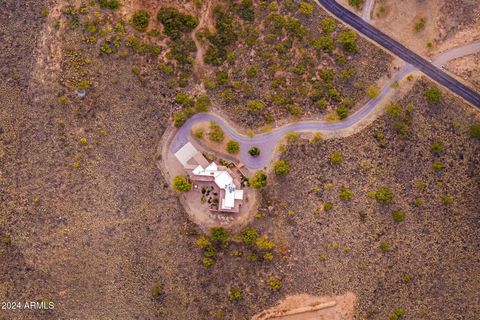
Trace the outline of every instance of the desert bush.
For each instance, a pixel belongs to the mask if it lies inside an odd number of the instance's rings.
[[[276,245],[265,236],[261,236],[256,239],[255,243],[258,249],[263,250],[272,250],[275,246]]]
[[[282,176],[286,174],[290,171],[290,167],[289,163],[285,160],[279,160],[273,164],[273,167],[276,174]]]
[[[313,13],[314,7],[312,4],[305,2],[301,2],[299,11],[303,14],[307,15],[311,15]]]
[[[328,33],[334,32],[337,27],[337,22],[335,19],[328,17],[322,20],[322,25],[321,27],[323,32]]]
[[[259,235],[256,229],[255,229],[251,227],[246,227],[246,228],[242,230],[241,237],[242,242],[247,245],[251,245],[254,244],[257,239]]]
[[[403,222],[405,218],[405,213],[400,210],[396,210],[392,211],[392,219],[397,223]]]
[[[321,133],[319,132],[315,133],[314,133],[310,141],[312,144],[316,144],[321,142],[323,141],[323,137]]]
[[[248,152],[252,157],[256,157],[260,155],[260,151],[261,152],[259,148],[254,146],[255,147],[251,147]]]
[[[436,155],[438,155],[442,153],[444,149],[444,146],[442,142],[440,142],[436,141],[438,142],[433,142],[430,147],[431,152]]]
[[[208,268],[214,265],[215,264],[215,260],[212,258],[208,257],[204,257],[202,261],[202,263],[204,266],[204,267]]]
[[[249,100],[247,103],[247,110],[250,112],[259,112],[263,110],[265,106],[263,102],[260,100]]]
[[[440,160],[435,160],[432,165],[433,170],[438,171],[440,171],[444,169],[444,166]]]
[[[438,88],[434,87],[430,87],[424,91],[424,95],[426,99],[429,103],[439,103],[442,98],[442,93]]]
[[[333,164],[340,164],[342,163],[344,159],[342,153],[339,151],[334,151],[330,156],[330,162]]]
[[[222,243],[226,243],[229,237],[229,232],[225,229],[222,227],[215,227],[210,230],[211,235],[211,238]]]
[[[178,92],[175,97],[175,101],[180,104],[187,107],[191,105],[193,103],[193,99],[186,94],[182,92]]]
[[[232,140],[230,140],[227,144],[226,149],[227,147],[227,152],[231,154],[236,154],[240,150],[240,146],[239,142]]]
[[[191,32],[198,24],[198,20],[196,17],[181,13],[177,10],[173,8],[161,8],[158,12],[157,16],[157,20],[164,26],[164,33],[168,36],[172,38],[178,38],[184,33]]]
[[[372,85],[367,88],[367,94],[371,99],[375,99],[376,98],[380,95],[381,91],[381,89],[379,87]]]
[[[255,67],[251,67],[246,70],[246,74],[248,78],[253,78],[257,75],[258,71],[259,70]]]
[[[186,113],[182,111],[178,111],[180,112],[176,112],[173,116],[173,122],[175,127],[179,128],[184,124],[187,119],[188,118]]]
[[[162,294],[163,293],[162,288],[160,284],[156,284],[152,287],[151,291],[152,297],[156,299],[158,299]]]
[[[230,287],[229,292],[229,300],[232,301],[237,301],[241,299],[242,297],[242,291],[235,287]]]
[[[192,186],[191,184],[186,177],[182,176],[176,176],[173,180],[174,189],[178,191],[185,192],[187,192],[191,190]]]
[[[193,133],[194,137],[198,139],[202,139],[204,135],[204,130],[201,128],[196,129]]]
[[[442,195],[442,204],[445,205],[452,205],[454,202],[453,196],[449,194],[446,194]]]
[[[259,171],[255,173],[255,174],[250,180],[250,184],[252,187],[256,189],[260,189],[266,187],[267,183],[267,176],[263,171]]]
[[[364,2],[364,0],[348,0],[349,5],[357,9],[360,9],[362,6]]]
[[[388,204],[392,202],[394,195],[392,191],[387,187],[381,187],[375,192],[374,197],[377,201],[378,202],[384,204]]]
[[[380,250],[384,253],[385,253],[391,250],[391,245],[387,242],[381,242],[379,246]]]
[[[268,280],[268,284],[270,288],[271,289],[275,291],[276,291],[280,290],[282,286],[282,282],[280,278],[276,277],[270,277]]]
[[[425,17],[421,17],[420,19],[415,22],[414,29],[417,33],[418,32],[424,29],[427,21]]]
[[[350,189],[346,187],[342,187],[339,193],[339,196],[340,200],[345,201],[350,201],[352,199],[353,195],[352,191],[350,191]]]
[[[112,9],[112,10],[116,9],[120,7],[120,1],[118,0],[98,0],[98,2],[101,8],[105,8]]]
[[[475,124],[471,126],[469,130],[469,135],[473,138],[475,138],[480,139],[480,124]]]
[[[399,307],[400,308],[397,308],[389,314],[389,320],[399,320],[403,318],[404,314],[405,314],[404,309]]]
[[[292,132],[287,133],[285,136],[286,141],[290,144],[296,142],[300,139],[300,134],[292,131]]]
[[[323,206],[324,211],[326,211],[327,212],[332,210],[333,208],[333,203],[329,202],[325,202]]]
[[[344,50],[351,53],[354,53],[358,51],[356,40],[357,42],[357,34],[354,30],[351,30],[340,33],[338,40],[339,43],[343,44],[343,46]]]
[[[224,134],[223,130],[216,122],[212,121],[211,123],[210,121],[209,131],[208,135],[210,140],[214,142],[220,143],[222,142],[224,138]]]
[[[135,12],[131,19],[132,26],[137,30],[143,32],[145,32],[148,27],[150,20],[150,15],[144,10],[140,10]]]
[[[199,96],[195,102],[195,108],[196,112],[208,112],[210,105],[210,100],[208,96],[204,95],[200,96]]]

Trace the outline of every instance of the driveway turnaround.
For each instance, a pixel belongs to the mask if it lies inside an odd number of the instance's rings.
[[[455,79],[439,68],[393,39],[380,31],[338,3],[334,0],[314,0],[320,5],[340,20],[347,24],[368,38],[375,42],[403,60],[407,63],[412,65],[432,79],[463,98],[474,106],[480,109],[480,94],[474,91]]]

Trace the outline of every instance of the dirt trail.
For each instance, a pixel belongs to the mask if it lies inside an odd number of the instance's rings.
[[[199,19],[199,23],[197,27],[193,30],[192,34],[192,38],[195,43],[197,50],[195,58],[195,62],[193,68],[194,75],[199,79],[203,78],[205,72],[204,61],[203,56],[204,58],[205,49],[201,42],[197,39],[196,34],[199,31],[204,28],[210,29],[213,24],[212,8],[215,1],[207,1],[205,6],[202,7]]]

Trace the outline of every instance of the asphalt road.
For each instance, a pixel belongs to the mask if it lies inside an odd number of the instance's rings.
[[[354,29],[386,49],[403,60],[407,63],[412,65],[432,79],[463,98],[474,106],[480,109],[480,94],[467,87],[427,60],[423,58],[393,39],[380,31],[349,10],[338,3],[334,0],[316,0],[316,2],[340,20],[349,25]]]

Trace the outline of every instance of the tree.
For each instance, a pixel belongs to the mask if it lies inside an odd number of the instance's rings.
[[[191,190],[192,189],[192,185],[185,176],[176,176],[173,180],[174,189],[178,191],[185,192],[187,192]]]
[[[286,174],[290,171],[290,166],[288,162],[284,160],[279,160],[273,164],[274,170],[276,174],[282,176]]]
[[[138,10],[140,11],[136,11],[132,17],[131,21],[132,25],[135,29],[139,31],[144,32],[147,30],[150,20],[150,15],[144,10]]]
[[[250,148],[248,152],[252,157],[256,157],[259,156],[261,151],[259,151],[261,150],[257,147],[254,146]]]
[[[267,184],[267,176],[263,171],[259,171],[255,173],[255,174],[250,180],[250,184],[253,188],[258,189],[264,188]]]
[[[440,90],[438,88],[434,87],[430,87],[424,91],[424,93],[426,100],[430,103],[439,103],[442,98],[442,94]]]
[[[230,140],[227,144],[227,149],[228,153],[232,154],[236,154],[240,150],[240,146],[239,142],[232,140]]]
[[[377,201],[378,202],[384,204],[390,204],[393,199],[394,195],[392,191],[387,187],[383,186],[384,187],[380,187],[375,193],[374,196]]]

